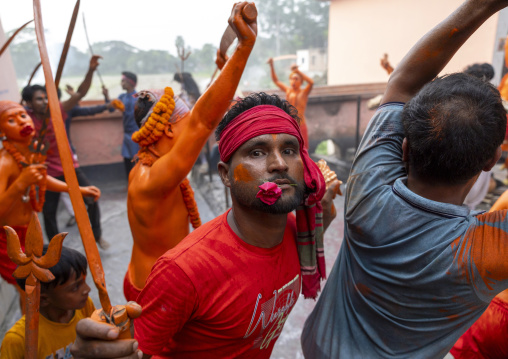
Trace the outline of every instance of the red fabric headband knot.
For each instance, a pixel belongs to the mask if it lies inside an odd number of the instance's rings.
[[[122,79],[126,81],[134,87],[136,86],[136,82],[132,79],[124,75],[122,75]]]

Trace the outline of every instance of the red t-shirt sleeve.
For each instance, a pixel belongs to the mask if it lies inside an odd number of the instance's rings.
[[[144,288],[137,300],[143,309],[142,314],[134,323],[135,331],[135,337],[139,344],[139,349],[149,355],[160,354],[165,347],[169,345],[174,335],[180,331],[187,321],[189,321],[197,305],[197,294],[191,281],[185,273],[173,260],[162,257],[155,264]]]

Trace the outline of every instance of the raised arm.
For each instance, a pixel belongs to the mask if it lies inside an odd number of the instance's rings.
[[[388,54],[385,53],[383,57],[382,59],[381,57],[380,64],[381,66],[390,76],[394,69],[391,65],[388,59]]]
[[[188,123],[176,139],[176,143],[171,150],[154,163],[151,170],[150,187],[171,188],[178,184],[185,177],[192,167],[202,148],[220,121],[230,105],[256,39],[257,29],[256,20],[249,24],[242,18],[242,10],[248,2],[236,3],[228,22],[239,38],[237,47],[232,55],[228,60],[218,77],[199,99],[188,116],[190,116]],[[166,170],[171,167],[171,171]]]
[[[269,64],[271,72],[271,76],[272,80],[282,91],[286,92],[287,88],[287,86],[283,83],[279,81],[275,71],[273,62],[273,58],[269,58],[267,62]]]
[[[297,66],[296,69],[294,71],[302,77],[303,81],[307,82],[307,85],[303,90],[306,95],[308,95],[312,89],[314,84],[314,81],[308,76],[299,70]]]
[[[89,67],[84,79],[78,88],[76,92],[73,92],[68,100],[62,102],[63,109],[67,112],[77,105],[80,100],[86,95],[91,85],[93,74],[96,69],[99,65],[98,60],[103,57],[97,55],[93,55],[90,61]]]
[[[393,102],[407,102],[428,82],[434,79],[446,65],[457,51],[476,30],[491,16],[508,5],[508,0],[466,0],[459,8],[418,41],[395,69],[390,78],[383,98],[382,103]]]

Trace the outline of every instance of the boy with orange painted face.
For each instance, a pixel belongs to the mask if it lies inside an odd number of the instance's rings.
[[[87,262],[85,257],[77,251],[64,246],[58,263],[49,269],[56,279],[47,283],[41,282],[39,331],[37,358],[41,359],[54,358],[71,358],[70,348],[76,337],[75,327],[80,319],[90,317],[95,309],[92,301],[89,296],[90,288],[85,281],[87,270]],[[6,333],[0,348],[0,359],[23,359],[25,352],[25,315]],[[18,284],[24,291],[25,279],[18,280]],[[47,244],[43,249],[43,255],[47,250]]]
[[[68,192],[68,184],[46,175],[46,168],[43,157],[32,152],[30,148],[34,135],[34,123],[23,107],[15,102],[7,101],[0,101],[0,136],[3,142],[3,148],[0,152],[0,227],[7,225],[15,229],[20,239],[22,248],[24,248],[24,241],[27,228],[33,210],[40,211],[44,202],[44,189],[60,192]],[[16,265],[7,257],[5,231],[0,229],[0,276],[10,284],[17,285],[12,275]],[[100,195],[100,190],[92,186],[80,188],[82,194],[97,199]],[[39,188],[37,194],[35,186]]]

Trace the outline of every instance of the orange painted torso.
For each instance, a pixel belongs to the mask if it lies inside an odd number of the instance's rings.
[[[0,218],[0,227],[7,225],[11,226],[26,225],[29,223],[33,209],[29,201],[25,203],[22,200],[20,195],[18,202],[17,200],[6,214]],[[14,158],[3,148],[0,152],[0,160],[1,176],[8,176],[9,180],[8,179],[7,189],[18,178],[21,172]]]
[[[289,87],[286,91],[286,100],[297,109],[300,120],[300,125],[302,134],[306,147],[308,147],[308,131],[306,122],[305,117],[305,112],[307,104],[308,98],[304,91],[300,89],[301,90],[296,91]]]
[[[299,89],[301,90],[296,91],[291,88],[288,88],[286,92],[286,100],[298,110],[298,114],[301,120],[301,125],[305,124],[305,112],[307,104],[308,98],[305,94],[303,90]]]
[[[149,196],[137,183],[143,183],[142,178],[150,175],[150,167],[138,163],[131,172],[129,178],[127,205],[128,217],[134,243],[129,267],[132,284],[139,288],[143,288],[153,265],[158,258],[168,250],[177,245],[189,232],[189,221],[188,214],[179,185],[165,193],[160,193],[156,196]]]

